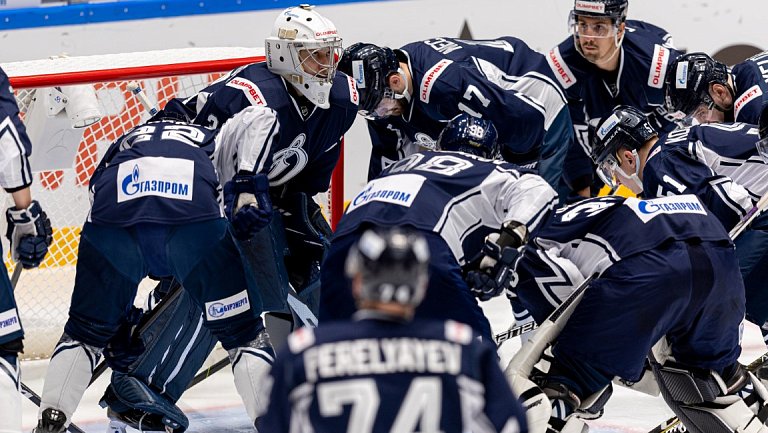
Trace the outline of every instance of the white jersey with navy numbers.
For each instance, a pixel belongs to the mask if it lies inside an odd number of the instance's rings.
[[[763,107],[768,101],[768,51],[764,51],[736,65],[732,69],[733,78],[735,89],[735,97],[733,111],[735,121],[753,124],[758,124],[760,115]]]
[[[19,116],[19,109],[9,83],[9,79],[4,71],[0,68],[0,167],[4,167],[0,173],[0,187],[10,191],[18,190],[30,185],[33,179],[28,158],[31,154],[31,144],[24,125]]]
[[[462,265],[474,258],[474,254],[481,250],[484,237],[501,229],[502,225],[510,221],[516,221],[526,225],[532,232],[556,202],[556,193],[542,178],[504,161],[494,161],[459,152],[444,152],[426,151],[414,154],[392,165],[378,178],[370,182],[352,200],[336,231],[339,236],[353,230],[363,222],[386,226],[406,225],[439,234],[446,241],[458,263]]]
[[[755,146],[758,136],[757,128],[753,125],[738,123],[712,124],[699,125],[674,131],[661,137],[650,150],[643,171],[643,195],[650,197],[684,194],[695,194],[721,221],[725,227],[731,228],[749,211],[757,200],[768,191],[768,166],[760,157]]]
[[[669,241],[694,240],[708,242],[731,242],[728,234],[723,227],[695,195],[686,194],[675,196],[644,200],[614,196],[601,197],[583,200],[569,206],[557,209],[549,220],[542,224],[539,230],[531,240],[540,248],[555,256],[567,259],[574,263],[583,275],[601,273],[614,264],[626,257],[653,249]]]

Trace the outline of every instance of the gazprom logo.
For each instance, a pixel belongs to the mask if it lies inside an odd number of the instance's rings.
[[[598,130],[597,134],[600,139],[604,139],[607,134],[619,123],[618,117],[613,113],[603,124]]]
[[[17,331],[21,331],[21,324],[19,320],[17,312],[15,308],[11,308],[11,309],[4,312],[0,313],[0,337],[10,334]]]
[[[117,199],[118,203],[146,196],[156,196],[181,200],[192,200],[194,176],[194,162],[190,160],[158,157],[144,157],[124,162],[118,167],[118,186]]]
[[[359,89],[365,88],[365,76],[364,65],[362,60],[356,60],[352,62],[352,73],[356,84]]]
[[[675,87],[679,89],[685,89],[687,86],[688,74],[688,70],[689,66],[687,62],[680,62],[677,66],[675,78]]]
[[[371,181],[361,192],[357,194],[350,204],[348,208],[347,212],[351,212],[357,208],[374,201],[389,203],[406,207],[410,207],[418,194],[425,180],[424,176],[406,173],[404,174],[388,176]]]
[[[243,291],[227,298],[205,303],[206,315],[208,321],[219,320],[239,314],[251,309],[247,292],[244,289]]]
[[[692,214],[707,215],[706,210],[699,200],[695,195],[688,194],[682,195],[666,197],[648,200],[641,200],[634,198],[630,198],[625,201],[625,205],[629,206],[644,223],[646,223],[657,216],[663,214]]]

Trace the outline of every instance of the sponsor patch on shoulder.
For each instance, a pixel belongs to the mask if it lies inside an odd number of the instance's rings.
[[[659,89],[663,88],[669,56],[670,56],[669,49],[661,45],[655,44],[654,48],[654,52],[651,60],[651,64],[649,70],[648,83],[647,81],[648,86]]]
[[[569,68],[565,61],[563,60],[558,47],[554,47],[547,55],[546,58],[549,65],[562,87],[567,89],[576,83],[577,79]]]
[[[205,313],[208,321],[221,320],[250,310],[250,304],[247,292],[248,291],[245,290],[229,297],[219,300],[205,303]]]
[[[407,207],[412,205],[426,178],[420,175],[408,174],[399,174],[376,179],[368,183],[362,191],[356,195],[349,205],[347,212],[351,212],[361,206],[373,201],[385,202]]]
[[[429,103],[429,101],[431,90],[438,78],[453,61],[447,59],[443,59],[427,70],[421,82],[419,93],[420,100],[425,103]]]
[[[267,105],[263,95],[257,85],[246,79],[239,77],[235,77],[227,82],[226,86],[241,90],[246,96],[252,105],[257,106],[262,106]]]
[[[349,92],[350,100],[353,104],[358,105],[359,105],[359,95],[356,84],[356,80],[355,79],[351,77],[347,77],[348,78]]]
[[[748,104],[751,101],[762,96],[763,94],[762,90],[759,85],[756,84],[748,89],[739,96],[734,104],[734,117],[737,119],[742,108]]]
[[[629,198],[625,200],[624,204],[632,209],[639,218],[645,223],[662,214],[694,214],[707,215],[706,209],[695,195],[688,194],[645,200],[633,198]]]

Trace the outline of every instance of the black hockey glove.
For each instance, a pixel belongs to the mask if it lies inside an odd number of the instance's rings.
[[[145,347],[140,335],[135,335],[134,331],[139,324],[143,315],[143,310],[132,306],[118,330],[116,334],[109,340],[103,352],[107,364],[112,370],[125,373],[129,372],[131,365],[145,352]]]
[[[230,220],[234,229],[235,236],[242,240],[249,239],[256,233],[267,226],[271,221],[273,209],[269,193],[269,181],[266,175],[262,174],[251,175],[247,174],[238,174],[224,185],[224,204],[226,217]]]
[[[500,294],[509,287],[516,275],[514,269],[517,261],[520,256],[518,249],[510,246],[503,247],[497,243],[498,238],[498,234],[488,235],[485,241],[483,248],[484,257],[480,264],[479,270],[468,272],[466,280],[472,293],[481,301],[486,301]]]
[[[10,248],[13,260],[19,262],[26,269],[38,267],[45,257],[52,242],[52,229],[50,221],[38,202],[33,200],[27,209],[8,208],[6,212],[6,217],[8,225],[6,235],[10,242]]]

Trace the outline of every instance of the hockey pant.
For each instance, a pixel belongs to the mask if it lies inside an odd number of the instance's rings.
[[[201,310],[183,293],[173,306],[157,317],[144,344],[146,349],[140,358],[124,373],[113,375],[113,381],[120,376],[128,375],[148,385],[174,406],[216,344],[216,338],[205,328],[199,326]],[[300,251],[307,257],[307,246],[297,243],[296,238],[309,231],[309,226],[316,227],[326,223],[315,218],[323,218],[321,214],[313,213],[315,219],[310,221],[307,210],[314,202],[308,204],[306,196],[297,194],[290,213],[283,209],[274,215],[269,227],[257,233],[254,237],[239,244],[247,263],[256,277],[256,296],[262,299],[264,312],[291,313],[286,301],[290,281],[295,281],[299,299],[314,309],[316,315],[319,298],[319,261],[324,250],[323,246],[314,252],[321,254],[314,260],[316,269],[304,272],[295,269],[291,275],[309,275],[308,279],[289,278],[285,254],[291,250]],[[115,399],[105,398],[105,402],[112,407]],[[291,225],[284,229],[283,218]],[[319,236],[315,243],[327,238]],[[120,408],[116,404],[113,409]]]

